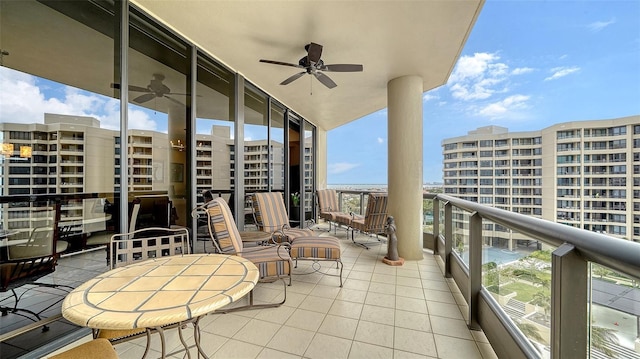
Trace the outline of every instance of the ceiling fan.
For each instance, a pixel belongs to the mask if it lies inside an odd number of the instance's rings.
[[[155,73],[147,86],[143,87],[133,85],[129,85],[129,91],[142,92],[145,93],[133,99],[134,102],[141,104],[149,101],[155,98],[161,98],[163,97],[184,107],[183,103],[167,95],[188,95],[184,93],[172,93],[169,87],[162,83],[166,76],[158,73]],[[112,83],[111,88],[120,89],[120,84]]]
[[[336,87],[337,85],[332,79],[322,72],[359,72],[363,71],[363,65],[357,64],[338,64],[326,65],[321,58],[323,46],[312,42],[304,46],[307,53],[307,55],[299,60],[298,64],[289,63],[277,61],[260,59],[260,62],[293,67],[304,69],[304,71],[295,74],[284,80],[280,85],[286,85],[296,80],[305,74],[313,75],[316,78],[324,85],[330,89]]]

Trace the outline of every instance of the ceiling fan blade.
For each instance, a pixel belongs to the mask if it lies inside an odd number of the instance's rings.
[[[320,60],[322,52],[323,46],[312,42],[308,45],[308,60],[311,62],[316,63]]]
[[[303,68],[303,67],[297,64],[288,63],[284,62],[269,60],[260,59],[259,62],[268,63],[278,65],[289,66],[299,68]]]
[[[164,99],[165,98],[181,106],[185,106],[185,104],[171,97],[164,95]]]
[[[141,87],[133,85],[129,85],[129,91],[146,92],[150,92],[152,91],[147,88]]]
[[[362,72],[363,70],[363,65],[357,64],[330,64],[332,65],[327,65],[323,66],[321,70],[323,71],[336,72]]]
[[[291,76],[279,84],[281,85],[286,85],[294,81],[302,76],[308,72],[304,71],[299,73],[298,73]]]
[[[151,92],[150,90],[146,88],[133,85],[129,85],[129,91],[146,92]],[[110,87],[116,89],[121,89],[121,88],[120,84],[114,83],[112,83]]]
[[[326,75],[320,72],[315,72],[314,75],[321,83],[330,89],[335,88],[337,85],[333,80]]]
[[[134,102],[139,103],[143,103],[148,101],[156,97],[156,95],[152,93],[147,93],[149,94],[144,94],[133,99]]]

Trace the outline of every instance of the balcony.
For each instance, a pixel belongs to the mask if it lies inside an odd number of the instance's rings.
[[[413,261],[401,267],[388,266],[380,260],[387,254],[384,243],[367,250],[351,243],[343,228],[336,234],[341,240],[344,269],[344,288],[339,287],[337,278],[315,274],[309,275],[294,275],[306,270],[300,267],[294,271],[293,284],[287,291],[287,301],[279,308],[206,316],[201,323],[203,345],[207,354],[213,357],[240,357],[245,358],[268,357],[385,358],[407,355],[447,358],[497,358],[482,331],[470,331],[465,324],[468,310],[463,296],[451,278],[444,278],[442,274],[443,262],[427,250],[422,261]],[[104,250],[97,251],[62,258],[57,271],[45,280],[67,283],[66,273],[74,273],[74,286],[106,270]],[[33,355],[44,355],[62,342],[72,340],[74,345],[90,338],[89,330],[77,328],[50,345],[32,352]],[[145,339],[115,345],[120,358],[140,358],[144,350]],[[256,300],[270,300],[282,293],[281,283],[259,283],[256,295]],[[167,332],[168,352],[179,350],[181,345],[175,332]],[[160,353],[160,342],[155,334],[149,358],[157,358]],[[51,328],[69,328],[67,321],[53,323]],[[13,357],[3,346],[3,357]],[[323,223],[317,228],[323,232],[328,226]],[[7,319],[15,316],[2,317],[3,328]],[[212,250],[211,244],[207,242],[207,252]],[[197,250],[202,252],[202,245],[198,243]],[[10,344],[18,342],[9,340],[4,343]],[[85,279],[76,278],[80,273]],[[33,336],[40,334],[37,328]]]
[[[341,228],[336,235],[341,241],[345,283],[343,289],[338,287],[336,278],[317,274],[295,275],[285,305],[275,309],[206,316],[202,325],[205,352],[216,357],[240,356],[246,357],[363,357],[429,356],[443,358],[508,358],[586,357],[603,358],[608,349],[624,358],[637,358],[637,305],[640,245],[631,242],[485,206],[440,194],[425,194],[425,205],[431,208],[431,215],[426,216],[423,236],[424,260],[407,262],[401,267],[387,266],[380,261],[387,251],[384,242],[367,250],[353,245]],[[59,269],[46,280],[64,283],[72,279],[76,285],[106,269],[103,250],[62,258]],[[87,329],[75,328],[44,347],[34,349],[32,355],[44,355],[66,344],[87,340],[90,335]],[[339,191],[342,211],[362,212],[367,195],[358,191]],[[116,345],[116,349],[122,358],[138,358],[144,350],[144,339]],[[256,293],[257,300],[270,301],[281,294],[280,283],[260,283]],[[590,342],[589,331],[614,334],[618,341]],[[178,337],[169,333],[169,352],[180,348]],[[12,357],[4,346],[26,341],[6,339],[3,334],[3,356]],[[157,338],[152,342],[153,357],[158,356],[159,344]],[[315,227],[319,234],[327,235],[325,223]],[[16,316],[1,317],[3,328],[9,328],[8,320]],[[630,299],[631,307],[622,303]],[[43,296],[32,298],[42,302]]]

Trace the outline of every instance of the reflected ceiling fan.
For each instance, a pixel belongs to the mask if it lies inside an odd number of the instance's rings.
[[[162,82],[165,78],[165,76],[159,73],[155,73],[147,86],[143,87],[133,85],[129,85],[129,91],[142,92],[145,92],[131,101],[141,104],[156,98],[165,98],[182,106],[185,104],[167,95],[188,95],[184,93],[172,93],[170,89],[164,84]],[[120,89],[120,84],[112,83],[111,88]]]
[[[338,85],[329,77],[322,72],[363,72],[363,65],[357,64],[338,64],[326,65],[321,58],[323,46],[312,42],[304,46],[307,53],[307,55],[299,60],[298,64],[295,64],[271,60],[259,59],[260,62],[293,67],[304,69],[304,71],[295,74],[284,80],[280,85],[286,85],[296,80],[305,74],[309,74],[312,75],[319,80],[322,84],[331,89]]]

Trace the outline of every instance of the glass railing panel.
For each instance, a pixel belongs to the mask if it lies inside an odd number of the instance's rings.
[[[453,241],[452,245],[453,251],[463,258],[463,260],[468,267],[469,264],[468,257],[469,245],[469,213],[454,207],[452,210],[452,227]]]
[[[589,309],[590,313],[589,340],[589,347],[592,358],[606,357],[611,358],[640,358],[640,285],[637,279],[632,278],[595,263],[590,263],[590,288]]]
[[[423,233],[429,233],[434,234],[434,229],[433,202],[435,201],[428,199],[423,199]]]
[[[551,253],[555,248],[544,245],[535,240],[518,233],[506,231],[500,226],[487,220],[483,220],[483,242],[482,255],[483,285],[514,323],[540,353],[541,357],[548,358],[550,354],[551,290]],[[463,258],[468,259],[468,253],[464,253]]]
[[[439,229],[439,234],[444,236],[445,232],[445,207],[444,202],[440,201],[438,210],[439,212],[439,221],[438,225]]]
[[[364,210],[361,211],[361,208],[364,209],[364,207],[362,207],[361,198],[360,194],[342,193],[342,199],[341,197],[342,202],[341,204],[342,212],[359,214],[364,212]],[[365,197],[365,203],[366,201],[366,195]]]

